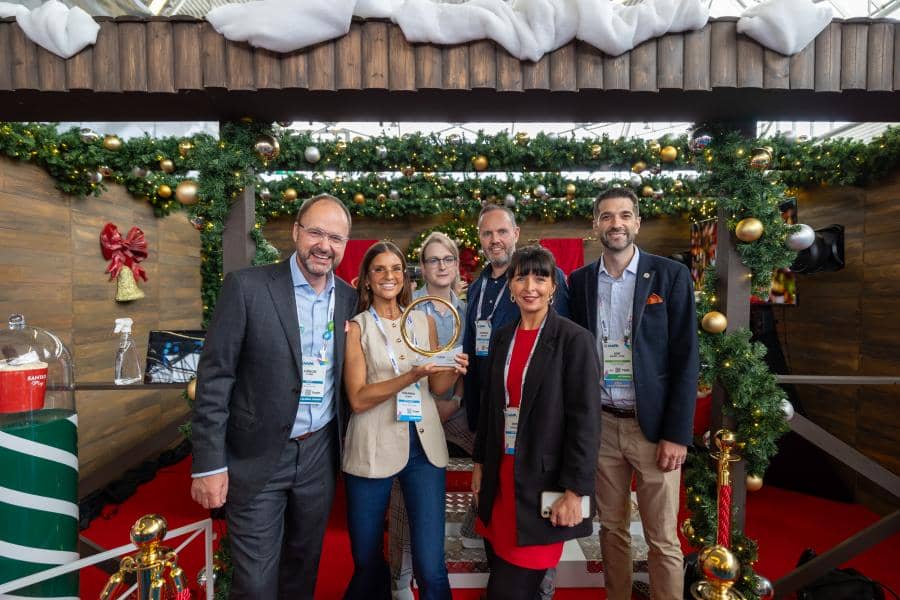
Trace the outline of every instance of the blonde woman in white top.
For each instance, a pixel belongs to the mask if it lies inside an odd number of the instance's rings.
[[[399,325],[403,309],[410,301],[410,285],[402,252],[391,242],[378,242],[364,255],[357,284],[359,314],[350,321],[347,337],[344,378],[347,397],[352,411],[343,453],[348,510],[348,525],[355,571],[344,598],[348,599],[391,599],[390,576],[383,549],[383,524],[394,476],[400,480],[409,517],[414,569],[422,600],[446,600],[451,597],[444,556],[446,442],[433,395],[443,395],[465,371],[469,361],[464,354],[457,356],[455,368],[441,368],[431,363],[415,365],[416,356],[402,341]],[[412,311],[405,328],[421,347],[437,347],[437,332],[433,321],[421,311]]]

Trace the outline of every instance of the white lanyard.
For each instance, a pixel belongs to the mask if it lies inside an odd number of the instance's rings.
[[[546,323],[546,315],[541,324],[523,369],[521,383],[520,398],[519,403],[521,407],[524,394],[524,388],[527,372],[534,353],[537,346],[543,329]],[[512,355],[516,340],[516,332],[511,343],[505,360],[503,385],[505,397],[505,406],[509,407],[510,403],[510,399],[507,381],[509,376],[509,369]]]
[[[490,314],[486,318],[482,316],[482,308],[486,286],[491,277],[489,276],[483,280],[479,295],[479,298],[476,310],[476,320],[483,320],[490,321],[498,307],[503,293],[506,288],[509,279],[505,279],[503,285],[499,291]]]
[[[319,358],[323,363],[327,361],[327,344],[333,338],[334,330],[335,289],[332,287],[329,294],[329,300],[327,312],[327,321],[325,330],[322,336],[322,346],[319,352]],[[315,342],[314,338],[311,343],[309,354],[313,356],[314,350]],[[301,336],[304,331],[304,324],[300,323]]]
[[[610,333],[609,323],[604,315],[603,302],[602,295],[598,293],[598,300],[600,319],[602,342],[605,343],[609,341]],[[624,344],[628,345],[631,337],[633,313],[633,300],[632,305],[629,309],[626,321],[624,336]],[[612,299],[612,286],[610,286],[610,299]],[[611,314],[607,316],[609,320],[613,319]],[[612,308],[610,305],[610,313]]]
[[[401,373],[400,367],[389,338],[376,311],[370,305],[369,309],[374,321],[384,340],[387,353],[395,374],[399,376]],[[406,318],[407,319],[406,323],[408,327],[413,326],[411,315]],[[413,346],[418,346],[414,332],[411,332]],[[417,382],[415,386],[419,386]]]

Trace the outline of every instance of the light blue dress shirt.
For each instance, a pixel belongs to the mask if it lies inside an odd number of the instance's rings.
[[[334,274],[330,273],[325,287],[321,293],[317,293],[307,281],[297,263],[297,252],[291,255],[290,264],[298,321],[300,323],[301,353],[304,359],[318,357],[324,341],[325,345],[324,356],[327,360],[324,385],[324,398],[320,404],[300,404],[298,395],[298,408],[291,435],[293,437],[316,431],[327,425],[334,417],[336,413],[334,402],[334,344],[335,338],[333,332],[329,340],[322,340],[328,324],[328,309],[330,296],[334,291]]]
[[[603,362],[603,343],[604,331],[601,324],[605,322],[609,326],[608,334],[610,340],[623,340],[625,333],[628,319],[632,312],[634,294],[638,271],[639,251],[636,245],[633,257],[620,277],[614,279],[606,269],[602,255],[598,277],[597,335],[596,339],[598,352]],[[635,405],[635,395],[633,381],[630,386],[604,388],[603,401],[618,408],[633,409]]]
[[[440,346],[445,345],[452,337],[455,321],[453,315],[448,311],[443,315],[436,309],[433,302],[429,301],[418,305],[417,308],[433,318],[436,324],[438,342]],[[450,292],[451,298],[450,302],[456,309],[459,314],[461,328],[465,322],[466,303],[460,300],[452,290]],[[420,289],[415,290],[412,295],[413,300],[429,295],[427,291],[427,285]],[[462,331],[455,344],[462,346]]]

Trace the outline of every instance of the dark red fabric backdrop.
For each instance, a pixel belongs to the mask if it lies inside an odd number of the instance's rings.
[[[342,262],[335,270],[336,274],[348,283],[352,283],[353,279],[358,276],[360,264],[365,253],[371,245],[379,240],[351,240],[347,244]]]
[[[563,271],[568,278],[571,272],[584,265],[584,257],[583,240],[580,238],[547,238],[540,240],[540,244],[547,249],[553,254],[558,265]]]

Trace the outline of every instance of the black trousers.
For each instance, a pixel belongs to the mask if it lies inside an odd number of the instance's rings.
[[[234,568],[230,599],[273,600],[277,599],[312,600],[314,593],[323,541],[335,491],[337,468],[337,419],[304,440],[289,440],[282,451],[276,471],[260,493],[244,506],[225,505],[232,562]]]
[[[504,560],[495,554],[490,543],[485,539],[484,544],[490,570],[487,588],[487,600],[533,600],[540,595],[540,588],[547,569],[530,569],[512,564]]]

